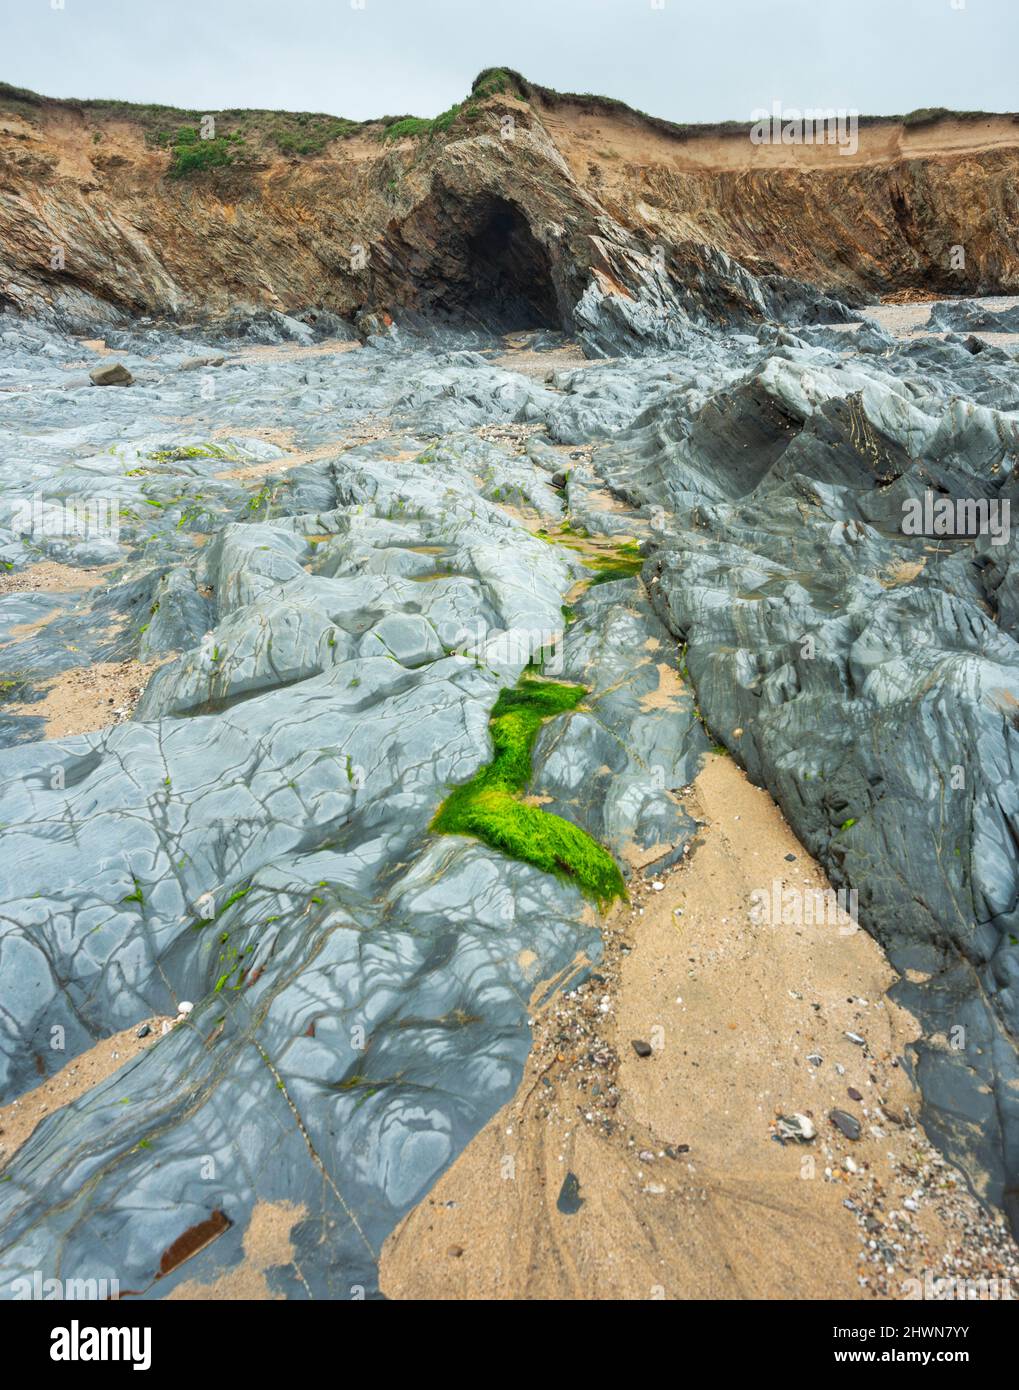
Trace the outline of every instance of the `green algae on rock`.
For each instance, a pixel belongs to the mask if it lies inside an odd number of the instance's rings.
[[[489,720],[495,753],[492,762],[479,770],[469,782],[455,789],[443,803],[431,825],[437,833],[473,835],[503,853],[575,882],[586,895],[605,906],[626,894],[622,875],[613,857],[580,828],[561,817],[529,805],[519,799],[531,776],[531,750],[539,729],[547,719],[575,708],[586,693],[585,686],[553,682],[525,676],[515,688],[501,691]]]

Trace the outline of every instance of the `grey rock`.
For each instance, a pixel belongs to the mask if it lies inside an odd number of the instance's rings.
[[[859,1121],[851,1114],[840,1109],[834,1109],[829,1112],[829,1118],[832,1124],[848,1139],[852,1141],[859,1140],[861,1133],[861,1126]]]

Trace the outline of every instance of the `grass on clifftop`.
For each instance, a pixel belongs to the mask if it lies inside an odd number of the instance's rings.
[[[531,775],[531,752],[539,729],[546,720],[576,707],[586,692],[583,686],[550,682],[524,676],[516,688],[502,691],[493,709],[490,724],[495,754],[492,762],[478,771],[471,781],[453,791],[438,810],[431,827],[436,833],[470,835],[511,857],[573,882],[587,895],[603,906],[626,895],[622,875],[612,856],[581,829],[565,819],[520,801]]]
[[[446,131],[460,118],[472,123],[482,115],[476,103],[503,92],[515,84],[511,74],[503,69],[487,69],[475,79],[469,99],[455,104],[434,118],[423,118],[408,116],[393,120],[384,117],[385,128],[381,138],[388,141],[410,137],[431,137]]]
[[[207,168],[254,165],[274,150],[291,157],[320,155],[333,144],[360,132],[376,134],[380,139],[431,138],[448,130],[461,120],[467,125],[483,115],[479,102],[504,93],[529,103],[537,109],[576,106],[589,113],[632,117],[647,127],[682,140],[704,136],[747,136],[751,120],[680,123],[649,115],[617,99],[593,93],[566,93],[533,83],[511,68],[496,67],[484,69],[475,79],[469,96],[434,118],[387,116],[358,121],[328,114],[236,107],[211,112],[111,99],[50,98],[0,81],[0,110],[12,112],[36,126],[49,109],[74,112],[93,127],[93,142],[102,144],[104,123],[130,121],[142,129],[150,146],[176,149],[180,142],[173,130],[185,123],[197,126],[208,114],[216,117],[218,138],[235,142],[233,151],[187,152],[171,166],[171,173],[180,176]],[[1001,116],[1019,121],[1015,114],[921,108],[903,115],[859,116],[860,127],[898,121],[908,128],[950,120],[970,122]]]

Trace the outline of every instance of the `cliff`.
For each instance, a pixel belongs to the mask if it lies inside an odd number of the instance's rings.
[[[503,327],[544,324],[582,328],[595,300],[607,295],[666,319],[674,308],[725,319],[766,312],[768,294],[789,289],[771,276],[796,277],[853,304],[888,295],[1019,292],[1019,260],[1014,233],[1019,203],[1019,116],[936,113],[861,121],[855,154],[830,145],[752,144],[745,124],[682,128],[606,99],[555,94],[505,70],[488,70],[467,100],[432,121],[389,117],[363,124],[303,113],[236,111],[215,113],[214,139],[199,139],[203,113],[109,102],[55,100],[0,86],[0,303],[99,322],[117,312],[196,320],[265,308],[293,311],[315,306],[349,317],[361,310],[479,316]]]

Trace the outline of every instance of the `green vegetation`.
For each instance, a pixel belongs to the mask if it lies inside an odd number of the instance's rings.
[[[228,166],[233,163],[232,146],[243,143],[243,137],[233,132],[211,139],[202,139],[194,126],[181,126],[170,144],[171,160],[168,172],[170,177],[177,178],[213,168]]]
[[[249,883],[245,888],[234,891],[215,911],[212,916],[200,918],[196,921],[191,923],[192,930],[200,930],[212,925],[234,904],[245,897],[250,892],[253,885]],[[221,942],[226,942],[228,933],[224,933],[220,938]]]
[[[513,83],[513,76],[506,69],[486,69],[474,82],[470,99],[455,104],[434,118],[422,118],[411,116],[396,118],[383,118],[384,129],[381,137],[385,140],[426,137],[431,138],[450,129],[459,118],[471,123],[480,118],[481,112],[477,103],[507,90]]]
[[[335,140],[347,138],[359,128],[357,122],[337,117],[313,115],[309,113],[295,113],[291,119],[274,124],[268,135],[282,153],[291,155],[312,156],[318,155]]]
[[[946,119],[965,121],[971,121],[985,119],[989,113],[978,111],[956,111],[943,107],[918,108],[900,117],[890,117],[885,119],[900,119],[905,127],[914,127],[929,124],[933,124]],[[873,120],[879,118],[863,118]]]
[[[582,830],[558,816],[525,804],[519,799],[531,776],[531,751],[539,729],[546,720],[577,707],[586,692],[583,686],[556,683],[525,676],[514,689],[502,691],[493,709],[490,725],[495,755],[492,762],[480,770],[471,781],[453,791],[440,808],[431,826],[438,833],[472,835],[501,852],[573,882],[602,906],[627,895],[621,872],[610,854]]]
[[[0,700],[14,702],[19,696],[23,697],[27,692],[27,687],[29,679],[29,672],[13,672],[0,674]]]
[[[246,502],[246,509],[256,515],[264,508],[265,518],[268,519],[270,507],[274,499],[274,489],[271,483],[267,482]]]
[[[591,580],[591,585],[632,577],[641,571],[644,561],[639,545],[633,541],[626,541],[617,546],[613,554],[586,556],[583,561],[585,566],[595,571],[595,577]]]
[[[124,897],[121,901],[122,903],[135,902],[140,905],[144,905],[144,897],[142,887],[138,879],[132,874],[132,879],[134,886],[134,891]]]
[[[458,103],[433,118],[421,118],[410,116],[399,118],[385,124],[381,139],[386,140],[395,140],[409,137],[416,138],[426,137],[431,138],[446,131],[462,116],[468,120],[477,119],[478,109],[468,103]]]
[[[178,446],[152,452],[147,455],[149,459],[160,464],[165,464],[201,458],[221,458],[228,457],[227,451],[218,446],[209,444],[197,446]],[[146,471],[140,468],[129,471],[128,476]]]
[[[514,96],[524,96],[524,80],[511,70],[503,68],[487,68],[477,75],[472,85],[471,95],[479,100],[511,91]]]
[[[614,114],[636,118],[642,125],[681,141],[702,136],[747,135],[749,120],[696,123],[678,123],[647,114],[619,100],[595,93],[564,93],[533,83],[511,68],[485,68],[474,81],[469,97],[434,118],[391,116],[360,122],[324,113],[235,108],[212,112],[106,99],[54,99],[0,82],[0,109],[13,112],[37,126],[48,112],[58,108],[76,113],[92,127],[92,142],[100,145],[105,121],[130,121],[141,129],[150,146],[172,150],[170,173],[175,179],[206,169],[253,162],[273,151],[292,156],[318,156],[333,142],[373,128],[382,139],[431,138],[451,128],[459,119],[469,123],[482,117],[481,102],[502,93],[524,100],[539,110],[571,105],[588,114]],[[947,119],[971,122],[1002,114],[935,107],[918,109],[903,115],[859,116],[861,127],[894,121],[914,128]],[[216,116],[217,139],[205,141],[190,138],[190,133],[210,114]],[[615,157],[609,149],[599,152],[604,159]]]

